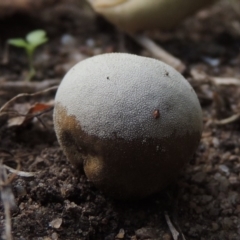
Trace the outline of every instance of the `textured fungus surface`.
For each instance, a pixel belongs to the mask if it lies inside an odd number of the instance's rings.
[[[198,144],[202,129],[202,120],[201,109],[196,95],[189,83],[177,72],[172,68],[160,61],[128,54],[106,54],[88,59],[74,66],[64,78],[57,92],[54,116],[55,128],[59,141],[68,159],[76,166],[83,165],[86,176],[100,188],[118,198],[144,197],[161,189],[174,179],[180,170],[193,154]]]
[[[113,138],[117,137],[129,140],[141,137],[150,138],[170,137],[174,132],[177,135],[184,135],[190,132],[198,132],[201,128],[202,124],[201,109],[196,94],[190,85],[179,73],[169,66],[160,61],[148,58],[127,54],[112,53],[93,57],[77,64],[70,70],[63,80],[56,96],[56,101],[62,104],[67,110],[68,114],[76,117],[80,124],[82,129],[90,135],[95,135],[101,138]],[[159,110],[160,117],[157,120],[152,116],[155,109]]]

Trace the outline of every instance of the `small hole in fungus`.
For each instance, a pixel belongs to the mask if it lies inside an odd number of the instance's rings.
[[[166,76],[169,76],[169,72],[167,70],[165,73]]]

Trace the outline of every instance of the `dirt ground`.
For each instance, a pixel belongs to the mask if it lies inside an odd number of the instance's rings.
[[[193,86],[200,100],[203,111],[204,129],[201,142],[194,157],[179,176],[178,181],[159,194],[138,202],[121,202],[110,199],[93,186],[79,171],[70,165],[59,146],[54,132],[52,120],[52,110],[39,117],[41,121],[36,118],[21,125],[22,117],[13,118],[13,109],[24,115],[37,101],[51,106],[54,97],[55,90],[35,96],[18,99],[14,101],[7,115],[0,116],[0,160],[2,165],[1,180],[5,178],[5,185],[1,182],[2,198],[14,196],[15,200],[7,199],[7,202],[14,202],[11,213],[13,239],[32,239],[36,240],[59,239],[69,240],[88,239],[110,240],[115,239],[141,239],[232,240],[240,239],[240,69],[240,17],[229,4],[223,2],[199,13],[181,24],[177,29],[167,32],[158,31],[146,33],[168,51],[182,60],[188,66],[184,75]],[[43,10],[41,16],[17,13],[0,19],[1,44],[0,83],[0,107],[7,101],[18,94],[24,92],[33,93],[58,84],[68,69],[77,62],[97,54],[121,51],[123,44],[126,52],[150,56],[147,52],[126,36],[124,44],[115,28],[100,18],[96,18],[89,10],[69,5]],[[23,50],[12,47],[7,50],[4,43],[8,38],[24,37],[28,32],[38,28],[45,29],[50,40],[36,51],[35,57],[36,75],[31,84],[24,81],[27,69],[27,61]],[[0,229],[1,239],[5,239],[5,215],[3,201],[0,201]],[[20,163],[20,171],[14,179],[9,171],[17,168]],[[4,168],[8,172],[7,179],[4,175]],[[178,237],[173,234],[174,229],[179,233]]]

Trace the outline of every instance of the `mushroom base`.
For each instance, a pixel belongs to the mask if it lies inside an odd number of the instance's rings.
[[[84,168],[85,173],[89,179],[99,188],[114,198],[127,200],[146,197],[163,189],[176,178],[179,172],[193,155],[199,142],[201,134],[200,132],[196,132],[190,135],[178,136],[173,134],[167,138],[158,139],[152,138],[141,138],[128,141],[124,139],[116,137],[117,133],[113,134],[113,139],[103,139],[96,136],[91,136],[82,130],[80,124],[74,116],[69,116],[64,107],[57,103],[54,112],[54,120],[55,128],[59,142],[65,154],[70,162],[78,168]]]

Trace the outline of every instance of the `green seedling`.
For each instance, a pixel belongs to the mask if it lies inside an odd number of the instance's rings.
[[[33,56],[35,51],[37,47],[43,44],[48,41],[48,38],[46,36],[46,32],[43,30],[36,30],[31,32],[26,35],[26,39],[19,38],[13,39],[9,39],[7,43],[16,47],[24,48],[28,57],[29,68],[29,72],[27,77],[26,80],[29,81],[35,76],[36,72],[36,71],[33,65]]]

